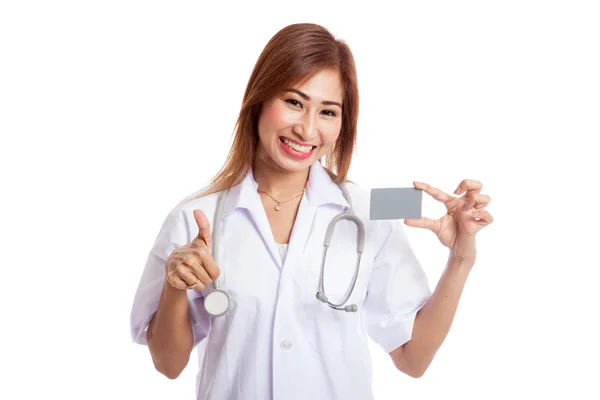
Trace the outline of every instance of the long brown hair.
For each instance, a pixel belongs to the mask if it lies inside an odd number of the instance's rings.
[[[256,63],[248,82],[236,126],[233,143],[224,165],[211,181],[209,188],[198,197],[222,191],[238,184],[252,166],[259,140],[258,131],[258,121],[263,103],[278,95],[284,89],[306,81],[323,69],[334,69],[338,71],[343,88],[342,119],[340,135],[326,158],[326,168],[336,183],[346,181],[356,141],[359,99],[356,69],[354,59],[350,49],[343,41],[337,39],[325,28],[317,24],[301,23],[287,26],[274,35],[264,48]]]

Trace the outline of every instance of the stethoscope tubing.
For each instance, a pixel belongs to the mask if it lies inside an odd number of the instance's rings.
[[[325,236],[320,272],[319,285],[319,290],[316,294],[317,299],[332,308],[337,310],[349,312],[357,312],[357,307],[355,304],[345,305],[350,298],[355,288],[360,270],[361,257],[364,250],[365,232],[364,224],[360,218],[354,214],[351,198],[344,183],[340,183],[339,186],[345,198],[349,205],[345,211],[339,214],[330,221]],[[352,279],[351,285],[343,301],[339,303],[333,303],[329,301],[326,295],[324,277],[327,252],[337,223],[342,220],[349,220],[355,223],[358,229],[357,240],[357,259],[354,273]],[[206,311],[213,317],[217,317],[225,314],[229,307],[230,303],[229,297],[225,291],[220,288],[220,277],[213,280],[214,290],[207,294],[204,302]],[[222,214],[225,201],[229,188],[220,193],[214,216],[212,238],[212,257],[219,266],[219,256],[218,251],[220,238]],[[211,309],[207,304],[214,304],[208,299],[215,292],[219,293],[222,299],[226,300],[222,308]]]

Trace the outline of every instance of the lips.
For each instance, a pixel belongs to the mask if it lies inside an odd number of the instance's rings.
[[[288,147],[292,148],[295,150],[302,152],[307,152],[314,148],[315,146],[308,144],[306,144],[300,143],[291,139],[283,137],[280,137],[280,140],[284,143],[288,145]]]
[[[287,138],[280,137],[280,147],[290,156],[294,158],[299,160],[303,160],[311,156],[315,150],[316,146],[306,145],[301,145],[298,143]],[[310,148],[310,150],[306,150]]]

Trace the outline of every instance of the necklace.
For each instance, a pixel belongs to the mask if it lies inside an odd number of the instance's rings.
[[[283,202],[276,199],[267,192],[257,189],[258,192],[264,193],[268,195],[270,197],[276,202],[277,202],[277,206],[275,208],[276,211],[279,211],[281,208],[281,204],[284,204],[301,196],[304,194],[305,189],[302,190],[302,193],[288,200],[284,201]]]

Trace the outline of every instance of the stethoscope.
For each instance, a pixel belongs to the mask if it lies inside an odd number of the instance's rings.
[[[338,185],[349,205],[344,211],[332,219],[328,226],[323,244],[324,246],[320,271],[319,286],[319,290],[316,294],[316,298],[333,309],[348,312],[355,312],[359,309],[355,304],[345,305],[353,293],[359,273],[361,257],[364,247],[365,230],[363,222],[354,213],[350,196],[345,185],[341,183]],[[339,303],[333,303],[329,301],[325,291],[324,274],[327,251],[336,225],[341,220],[348,220],[353,221],[356,225],[358,230],[357,241],[357,260],[355,269],[350,288],[343,301]],[[230,307],[230,299],[226,291],[222,290],[219,284],[219,277],[213,281],[214,289],[208,293],[204,295],[204,307],[207,313],[215,318],[224,315]],[[214,217],[212,238],[213,242],[212,256],[218,266],[218,247],[220,236],[220,229],[223,207],[228,191],[228,189],[221,192],[218,201]]]

